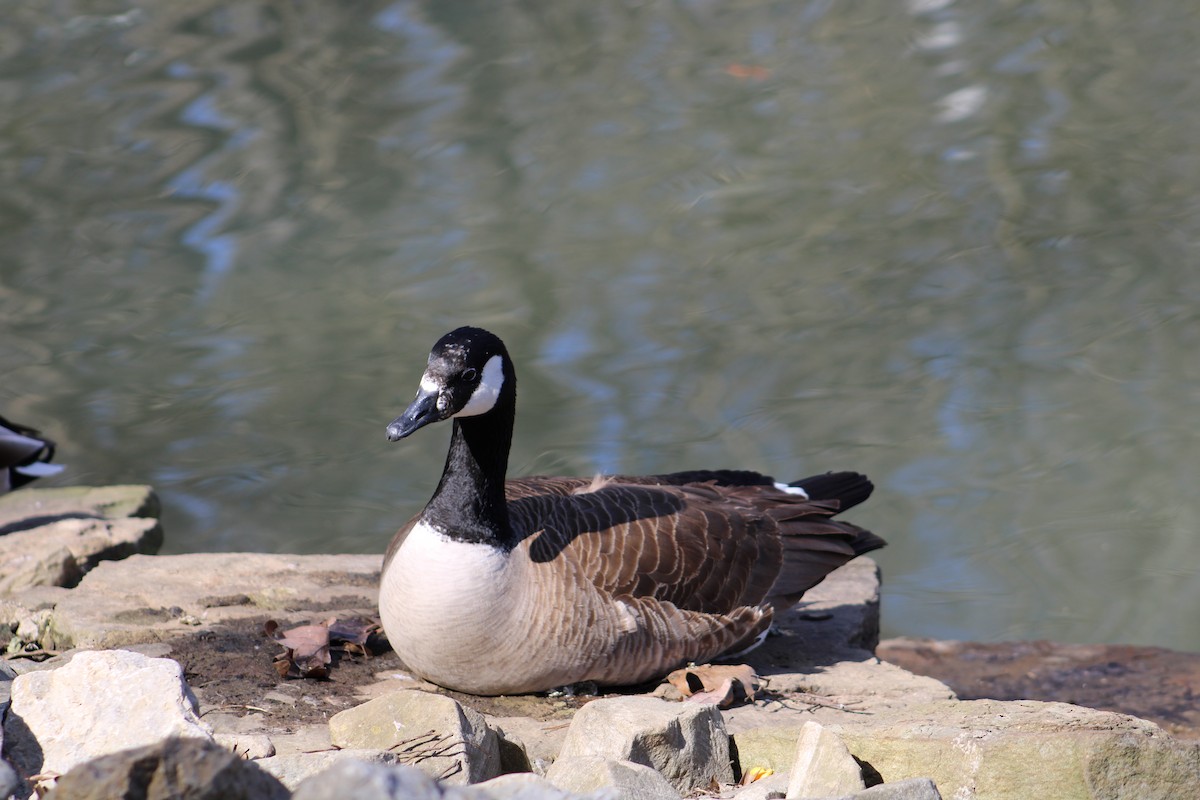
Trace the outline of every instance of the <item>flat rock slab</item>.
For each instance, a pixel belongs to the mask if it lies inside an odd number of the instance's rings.
[[[160,504],[151,487],[143,485],[120,485],[100,487],[66,487],[47,489],[23,489],[0,496],[0,535],[36,527],[69,518],[106,519],[110,520],[135,517],[158,518],[160,514]]]
[[[1164,648],[1097,644],[1075,644],[1044,641],[978,642],[899,638],[883,641],[877,653],[880,658],[920,675],[930,676],[946,683],[963,699],[1025,699],[1067,702],[1092,708],[1129,714],[1154,721],[1178,738],[1200,740],[1200,653],[1187,653]]]
[[[874,773],[888,782],[929,776],[945,797],[1003,800],[1133,797],[1158,800],[1188,796],[1200,781],[1200,747],[1172,738],[1153,723],[1128,716],[1059,703],[947,699],[925,702],[916,696],[910,704],[871,703],[859,714],[818,707],[810,714],[844,741],[851,754],[864,764],[864,773]],[[803,719],[793,714],[771,713],[763,707],[748,707],[725,712],[743,768],[785,763],[794,750]]]
[[[49,614],[45,646],[57,649],[74,647],[105,648],[171,639],[196,633],[203,627],[268,615],[284,623],[350,614],[373,616],[377,613],[379,555],[284,555],[237,553],[216,553],[166,556],[133,556],[125,560],[104,562],[86,576],[77,587],[61,596]]]
[[[9,594],[31,586],[73,586],[101,561],[121,559],[136,553],[156,553],[163,543],[163,532],[158,520],[159,502],[149,486],[112,486],[99,488],[81,487],[23,490],[0,496],[0,594]]]

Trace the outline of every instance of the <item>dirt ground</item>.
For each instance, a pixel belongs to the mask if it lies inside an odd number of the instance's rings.
[[[263,713],[273,729],[290,732],[307,725],[323,722],[337,712],[366,701],[365,688],[387,679],[389,673],[404,672],[404,665],[390,648],[370,657],[334,652],[328,679],[280,679],[272,660],[284,649],[262,631],[268,616],[214,627],[190,637],[172,640],[170,657],[182,663],[187,681],[199,700],[202,714],[217,710],[236,714]],[[596,697],[478,697],[440,689],[463,704],[491,716],[528,716],[540,720],[570,717],[577,708]]]
[[[1071,645],[1042,642],[976,643],[891,640],[881,643],[878,656],[913,672],[943,680],[963,699],[1029,699],[1065,702],[1135,715],[1152,720],[1180,738],[1200,739],[1200,655],[1160,649],[1109,645]],[[405,669],[390,648],[372,657],[334,653],[328,680],[281,679],[271,662],[283,649],[263,632],[265,617],[222,626],[171,642],[171,657],[179,661],[201,704],[201,712],[262,713],[273,730],[290,731],[326,720],[337,712],[364,702],[370,695],[367,688]],[[594,696],[556,697],[537,696],[484,698],[441,690],[465,705],[492,716],[526,716],[541,720],[566,719]],[[653,685],[635,688],[647,692]]]

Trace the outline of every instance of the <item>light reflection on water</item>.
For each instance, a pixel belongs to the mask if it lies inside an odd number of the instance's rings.
[[[520,406],[513,472],[661,471],[702,466],[751,466],[788,479],[827,469],[861,469],[877,480],[877,496],[852,517],[885,536],[886,632],[965,638],[1046,637],[1200,647],[1196,477],[1200,273],[1196,269],[1198,78],[1188,69],[1200,13],[1164,3],[1094,12],[1052,1],[993,9],[945,3],[668,4],[643,8],[377,3],[356,6],[150,3],[106,17],[22,7],[0,33],[1,90],[16,122],[0,130],[0,410],[58,437],[68,483],[152,482],[164,497],[169,550],[376,551],[437,484],[446,431],[387,445],[382,428],[412,395],[429,344],[465,321],[497,329],[520,360]]]

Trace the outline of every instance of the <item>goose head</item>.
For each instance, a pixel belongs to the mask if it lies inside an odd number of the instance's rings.
[[[397,441],[432,423],[452,418],[460,419],[483,416],[503,407],[510,411],[515,401],[515,373],[504,344],[497,336],[483,329],[463,326],[445,335],[433,346],[415,398],[401,415],[387,426],[387,436],[390,441]]]

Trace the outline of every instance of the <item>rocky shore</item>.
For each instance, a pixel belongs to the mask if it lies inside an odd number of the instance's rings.
[[[262,632],[268,619],[286,626],[375,615],[378,555],[155,554],[162,541],[154,495],[146,486],[18,491],[0,498],[0,633],[8,632],[7,657],[0,667],[0,706],[4,714],[0,796],[92,797],[417,798],[826,798],[1174,798],[1192,796],[1200,782],[1200,745],[1185,709],[1169,719],[1174,736],[1154,722],[1109,710],[1030,699],[963,699],[945,683],[876,658],[879,626],[878,570],[866,557],[845,566],[806,596],[807,604],[780,619],[779,631],[747,659],[765,683],[758,700],[729,708],[682,700],[664,687],[591,696],[478,698],[444,691],[410,676],[394,654],[335,656],[327,680],[281,679],[272,662],[283,648]],[[892,641],[877,652],[931,674],[961,662],[985,664],[971,676],[959,668],[952,680],[964,698],[989,680],[1012,696],[1047,697],[1056,680],[1063,696],[1083,702],[1090,698],[1045,648],[1018,663],[1044,688],[1040,695],[1002,677],[999,652],[989,660],[961,643]],[[1095,649],[1074,654],[1090,670],[1108,708],[1123,708],[1112,681],[1129,672]]]

